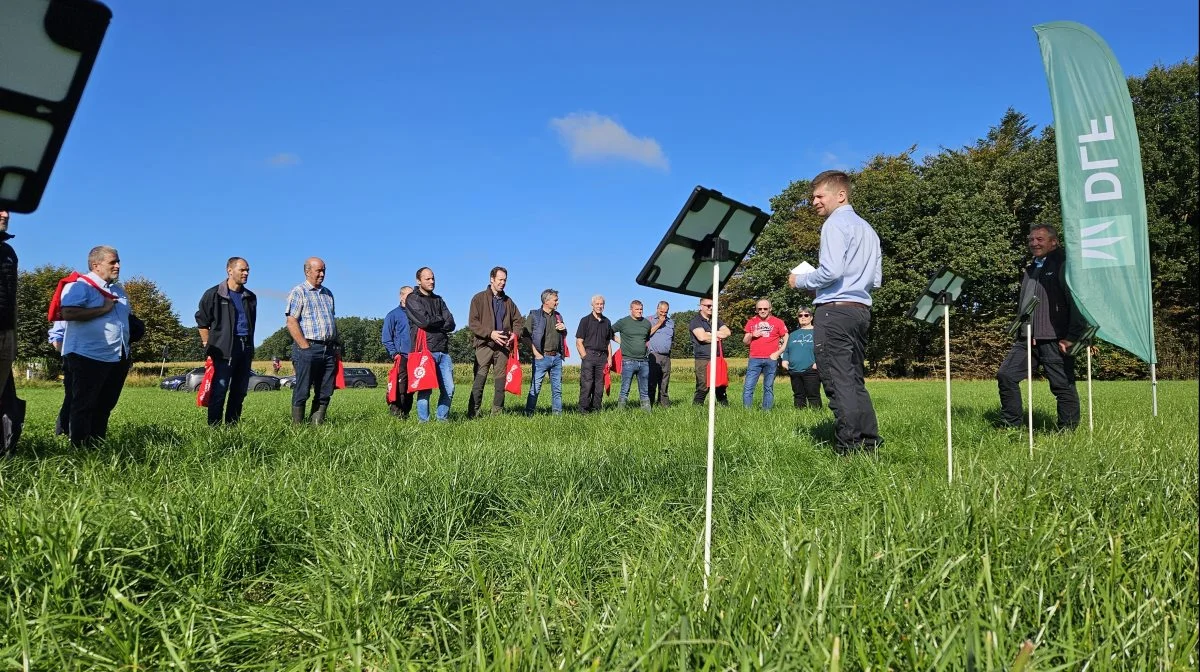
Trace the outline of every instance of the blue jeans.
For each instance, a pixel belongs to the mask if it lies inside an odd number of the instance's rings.
[[[753,398],[756,384],[760,375],[763,379],[763,389],[762,408],[769,409],[773,408],[774,386],[778,362],[769,358],[750,358],[747,366],[743,399],[744,406],[748,408],[752,406]]]
[[[436,412],[436,420],[443,421],[448,419],[452,399],[454,391],[453,366],[449,353],[430,353],[435,363],[437,380],[440,390]],[[432,390],[418,391],[416,405],[419,422],[426,422],[430,419],[429,402],[432,395]]]
[[[292,344],[292,359],[296,377],[292,393],[292,406],[304,408],[312,387],[315,391],[312,409],[328,405],[334,391],[334,382],[336,371],[336,364],[333,350],[322,343],[310,343],[310,348],[302,350],[296,345]]]
[[[525,410],[527,414],[532,414],[535,408],[544,376],[549,373],[551,392],[551,409],[554,414],[562,414],[562,368],[563,360],[560,354],[544,356],[540,359],[534,359],[532,365],[532,379]]]
[[[249,342],[235,336],[230,359],[213,359],[214,368],[210,399],[208,407],[208,424],[213,425],[221,424],[223,415],[225,424],[236,424],[240,419],[249,381],[253,348]]]
[[[640,400],[649,405],[649,375],[650,369],[649,362],[645,360],[622,359],[621,385],[618,400],[619,405],[624,403],[628,397],[633,377],[637,376]]]

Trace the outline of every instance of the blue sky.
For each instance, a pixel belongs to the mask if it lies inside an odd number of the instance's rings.
[[[122,277],[146,276],[158,283],[188,326],[201,291],[223,278],[226,257],[243,255],[251,264],[250,286],[260,294],[259,341],[282,325],[285,293],[302,279],[301,262],[311,254],[324,257],[341,316],[381,317],[396,304],[396,291],[424,264],[436,270],[438,288],[463,326],[470,296],[484,287],[492,265],[509,267],[509,291],[524,312],[532,309],[542,288],[558,288],[568,323],[586,315],[591,294],[605,293],[610,317],[619,317],[633,298],[691,309],[695,298],[662,294],[636,285],[634,278],[695,185],[701,184],[762,208],[791,181],[917,145],[920,154],[974,142],[1012,105],[1040,126],[1053,121],[1033,24],[1057,20],[1084,22],[1108,41],[1127,75],[1192,57],[1197,51],[1197,4],[1152,2],[1136,10],[1128,2],[862,3],[846,6],[788,2],[493,3],[276,0],[183,2],[107,0],[115,16],[39,211],[11,222],[22,269],[53,263],[82,266],[91,245],[112,244],[122,253]]]

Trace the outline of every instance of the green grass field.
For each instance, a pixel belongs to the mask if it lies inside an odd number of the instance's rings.
[[[1026,639],[1034,644],[1029,670],[1197,670],[1198,392],[1196,381],[1160,384],[1160,417],[1150,418],[1148,383],[1097,383],[1095,432],[1066,433],[1039,431],[1033,460],[1024,433],[993,430],[994,382],[955,383],[956,482],[947,485],[941,382],[871,382],[886,445],[876,456],[835,457],[829,448],[833,421],[828,412],[795,411],[782,381],[773,412],[731,408],[718,414],[712,600],[704,609],[702,544],[705,479],[705,415],[684,404],[647,414],[634,410],[584,417],[516,416],[419,426],[386,416],[380,390],[338,391],[325,427],[288,426],[288,392],[251,393],[241,427],[210,432],[191,394],[126,388],[104,448],[75,452],[50,432],[62,391],[23,388],[30,412],[20,454],[0,464],[0,670],[329,669],[733,669],[1010,670]],[[1037,424],[1052,425],[1053,398],[1039,381]],[[676,398],[690,395],[690,370],[676,372]],[[459,383],[453,411],[461,418],[470,389]],[[578,398],[574,383],[565,386],[568,405]]]

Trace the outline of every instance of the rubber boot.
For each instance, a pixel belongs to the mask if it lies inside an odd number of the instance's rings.
[[[320,425],[324,422],[327,405],[319,405],[312,413],[310,419],[313,425]]]
[[[304,414],[305,408],[302,406],[291,406],[292,418],[292,424],[300,424],[304,422]]]

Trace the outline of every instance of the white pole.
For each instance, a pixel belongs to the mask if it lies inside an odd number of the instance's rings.
[[[704,590],[704,609],[707,610],[709,602],[709,578],[711,571],[712,504],[713,500],[714,472],[715,399],[717,350],[718,315],[719,311],[718,302],[720,274],[719,262],[713,261],[713,310],[711,322],[710,354],[708,376],[708,419],[706,488],[705,503],[704,562],[703,586]]]
[[[1086,348],[1087,354],[1087,375],[1088,405],[1089,429],[1090,434],[1094,430],[1093,417],[1092,377],[1092,355],[1090,343]]]
[[[948,304],[943,304],[944,312],[943,316],[944,328],[945,354],[946,413],[947,459],[948,482],[952,484],[953,478],[952,430],[951,419],[950,354],[950,329],[949,325],[950,313]]]
[[[1030,458],[1033,459],[1033,404],[1032,351],[1033,340],[1032,339],[1032,327],[1031,322],[1026,322],[1027,365],[1028,408],[1028,429]]]
[[[1152,412],[1154,417],[1157,417],[1158,413],[1157,392],[1156,365],[1155,362],[1150,364],[1152,388]]]

